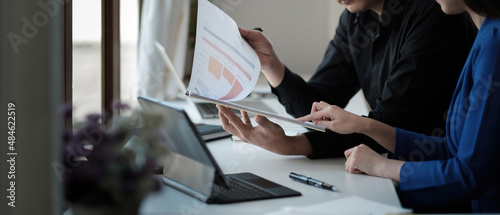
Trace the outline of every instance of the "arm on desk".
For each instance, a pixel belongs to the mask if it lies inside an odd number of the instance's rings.
[[[402,165],[406,162],[402,161],[389,159],[384,157],[362,143],[361,145],[357,146],[345,151],[345,153],[347,160],[345,164],[346,170],[348,172],[357,174],[361,173],[391,179],[397,182],[401,181],[400,180],[400,172]]]
[[[329,104],[325,102],[314,102],[312,109],[311,114],[298,118],[299,121],[313,121],[314,124],[326,126],[327,129],[342,134],[361,133],[367,135],[388,150],[394,153],[395,147],[396,129],[388,125],[370,118],[362,117],[351,113],[337,106]]]
[[[341,134],[360,133],[365,134],[393,153],[395,149],[396,133],[396,129],[388,125],[372,119],[359,116],[348,112],[337,106],[331,105],[324,102],[314,102],[311,114],[305,116],[297,119],[301,121],[312,121],[316,124],[326,126],[328,129]],[[399,174],[404,161],[391,160],[383,157],[367,146],[363,144],[344,151],[347,159],[345,166],[347,171],[351,173],[365,173],[371,175],[387,178],[397,181],[400,179]]]

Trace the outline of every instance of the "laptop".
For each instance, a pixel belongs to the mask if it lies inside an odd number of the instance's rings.
[[[195,126],[184,110],[167,103],[143,96],[139,96],[138,100],[141,107],[144,111],[151,111],[160,112],[165,118],[164,128],[162,129],[165,141],[171,152],[166,158],[163,173],[163,182],[168,185],[186,194],[206,203],[213,204],[218,204],[287,197],[300,196],[301,193],[256,175],[248,172],[232,174],[224,174],[214,159],[200,135],[197,131]]]
[[[155,45],[157,50],[162,57],[163,60],[171,74],[177,82],[178,86],[183,92],[183,93],[187,92],[187,87],[179,76],[174,67],[171,60],[166,52],[165,48],[158,42],[156,40]],[[215,104],[206,102],[192,102],[190,97],[186,97],[189,103],[194,104],[203,119],[209,119],[218,118],[218,110]],[[266,104],[259,100],[242,100],[240,101],[235,101],[234,103],[244,106],[276,114],[276,112],[266,105]],[[241,117],[240,110],[232,109],[233,113]],[[254,116],[254,114],[250,113],[249,114],[250,117]]]

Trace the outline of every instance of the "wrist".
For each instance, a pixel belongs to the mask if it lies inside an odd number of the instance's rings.
[[[383,162],[377,162],[381,165],[379,165],[375,168],[376,176],[377,176],[390,179],[395,181],[398,182],[400,181],[400,176],[399,176],[401,168],[405,161],[393,160],[385,158],[384,158]]]
[[[274,88],[280,85],[284,78],[285,72],[285,67],[283,63],[278,59],[276,58],[270,67],[262,70],[263,73],[270,84],[273,88]]]
[[[312,155],[313,152],[312,147],[307,138],[304,134],[299,134],[301,135],[293,136],[286,136],[285,139],[285,143],[289,143],[290,145],[289,149],[286,153],[286,155],[301,155],[308,156]]]
[[[358,124],[361,126],[358,126],[358,131],[357,129],[356,133],[366,134],[370,132],[376,125],[374,125],[376,121],[370,118],[360,116],[358,122],[359,120]]]

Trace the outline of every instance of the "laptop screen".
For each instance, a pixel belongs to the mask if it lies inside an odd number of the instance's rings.
[[[208,195],[214,180],[219,183],[225,183],[222,172],[211,155],[201,137],[198,133],[195,126],[183,110],[170,105],[165,102],[161,102],[141,95],[138,100],[142,109],[148,112],[152,111],[163,114],[164,122],[161,129],[166,140],[167,146],[172,152],[167,158],[164,169],[164,175],[169,178],[188,187],[206,195]]]

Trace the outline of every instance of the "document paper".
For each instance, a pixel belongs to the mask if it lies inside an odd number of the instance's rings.
[[[356,196],[350,196],[342,198],[321,203],[311,205],[303,207],[297,207],[293,206],[285,207],[278,211],[265,214],[268,215],[334,215],[375,215],[398,214],[404,214],[413,212],[409,209],[387,205],[363,198]]]
[[[198,0],[197,30],[194,56],[192,72],[186,95],[202,100],[253,113],[282,120],[320,131],[325,131],[325,127],[316,125],[309,122],[301,122],[297,120],[258,110],[234,104],[230,102],[240,100],[248,96],[254,88],[259,78],[261,67],[260,61],[257,54],[254,50],[241,36],[239,32],[238,27],[234,20],[217,7],[206,0]]]
[[[256,53],[253,49],[240,35],[237,24],[224,12],[206,0],[199,0],[199,4],[197,24],[196,46],[195,50],[192,74],[188,89],[189,92],[202,96],[219,100],[232,101],[240,100],[248,96],[256,84],[260,73],[260,62]]]

